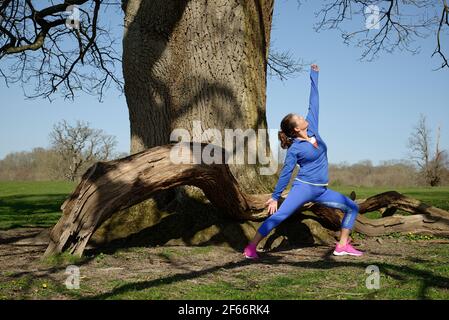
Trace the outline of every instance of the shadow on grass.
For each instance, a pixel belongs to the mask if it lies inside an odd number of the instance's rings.
[[[42,232],[42,229],[37,230],[32,232],[28,232],[20,235],[16,235],[8,237],[2,237],[0,234],[0,245],[4,244],[3,245],[17,242],[18,241],[22,240],[35,238],[36,236]]]
[[[288,262],[282,261],[282,257],[274,256],[267,256],[257,261],[243,260],[235,262],[229,262],[225,264],[208,268],[203,270],[169,276],[152,280],[128,283],[115,288],[109,292],[93,296],[82,298],[90,300],[112,298],[118,295],[155,288],[162,285],[172,284],[182,281],[194,279],[221,270],[231,271],[236,268],[252,264],[281,265],[287,265],[295,267],[326,270],[341,267],[356,267],[364,270],[372,263],[367,262],[347,261],[336,261],[331,259],[332,249],[322,256],[323,260],[317,261],[308,261]],[[381,272],[396,280],[402,281],[406,281],[412,277],[416,277],[421,282],[419,290],[417,294],[418,299],[428,299],[428,292],[429,288],[449,289],[449,278],[438,275],[430,271],[425,270],[421,270],[411,267],[382,262],[375,264],[380,268]],[[366,297],[370,297],[369,292]]]
[[[24,227],[48,227],[54,224],[59,218],[62,213],[61,212],[60,207],[67,197],[69,195],[61,193],[62,194],[29,194],[0,197],[0,230],[14,229]]]
[[[257,228],[262,221],[256,222],[250,227],[249,222],[233,220],[210,204],[200,203],[188,198],[183,201],[184,211],[179,208],[173,213],[163,218],[157,223],[125,238],[116,239],[107,243],[94,244],[94,247],[86,249],[85,253],[91,255],[97,255],[101,253],[112,254],[121,249],[136,247],[154,247],[167,245],[172,239],[181,239],[185,244],[198,246],[225,245],[238,252],[242,251],[250,239],[245,232]],[[304,247],[313,246],[314,240],[310,229],[301,220],[308,219],[323,223],[319,218],[297,213],[291,216],[265,239],[264,249],[277,250],[284,250],[291,247]],[[279,239],[288,239],[288,242],[283,240],[281,244],[274,244]],[[203,240],[197,238],[198,232],[201,232]]]
[[[17,215],[19,216],[32,214],[37,213],[49,213],[60,212],[60,207],[64,201],[68,196],[65,192],[64,194],[29,194],[8,196],[4,197],[0,197],[0,215]]]

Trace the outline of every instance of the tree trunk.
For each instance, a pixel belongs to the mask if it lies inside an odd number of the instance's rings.
[[[184,1],[172,0],[126,0],[123,5],[125,16],[125,28],[123,42],[123,68],[126,98],[129,110],[131,130],[131,153],[170,143],[170,135],[174,129],[181,128],[187,130],[196,142],[210,142],[211,136],[206,133],[201,137],[193,128],[193,121],[200,121],[201,132],[209,128],[218,129],[224,139],[224,129],[267,129],[266,112],[266,71],[273,11],[273,0],[219,0],[215,1],[199,0]],[[258,158],[256,164],[230,165],[231,172],[238,178],[241,188],[247,192],[269,192],[275,182],[273,175],[269,176],[260,175],[259,169],[260,165]],[[258,138],[267,140],[267,157],[271,155],[267,133],[263,131]]]
[[[170,136],[174,129],[185,129],[196,142],[210,142],[215,138],[206,129],[217,129],[223,138],[226,129],[256,130],[258,141],[266,141],[268,160],[272,154],[266,132],[258,132],[258,129],[267,129],[266,112],[266,73],[274,0],[150,0],[125,0],[122,7],[125,14],[123,45],[123,71],[125,83],[125,92],[129,113],[131,136],[131,154],[170,143]],[[191,197],[194,192],[203,192],[186,186],[160,192],[157,196],[124,211],[109,226],[127,226],[128,230],[108,230],[107,234],[112,234],[116,237],[134,233],[159,223],[166,207],[176,199],[183,201],[185,195]],[[230,170],[238,180],[243,191],[251,193],[270,192],[276,182],[276,175],[261,175],[259,169],[264,166],[257,156],[256,163],[230,164]],[[197,126],[200,130],[194,130],[194,121],[198,121]],[[243,154],[248,155],[248,144]],[[249,141],[253,144],[256,140],[250,137]],[[217,142],[223,144],[223,139]]]
[[[45,255],[67,251],[73,254],[82,255],[86,245],[97,228],[117,211],[125,209],[145,200],[157,192],[182,185],[192,185],[202,189],[207,197],[213,205],[223,210],[224,214],[235,220],[257,220],[266,218],[265,202],[271,194],[248,194],[242,191],[237,181],[232,174],[227,164],[207,164],[203,162],[197,164],[192,161],[197,155],[194,148],[199,146],[194,143],[184,144],[187,159],[191,159],[191,163],[173,164],[171,157],[175,144],[170,144],[153,148],[121,159],[108,162],[98,162],[87,171],[74,192],[62,205],[63,215],[53,229],[50,236],[50,242]],[[361,213],[381,208],[393,206],[419,215],[404,217],[393,216],[371,221],[360,215],[356,222],[356,231],[371,235],[379,235],[395,231],[416,231],[449,236],[449,212],[426,205],[416,200],[408,198],[396,192],[388,192],[370,198],[359,204]],[[342,215],[341,211],[309,203],[298,210],[310,210],[320,218],[324,226],[334,230],[340,228]],[[225,149],[217,147],[213,150],[224,157]],[[201,151],[210,145],[204,143],[199,145]]]

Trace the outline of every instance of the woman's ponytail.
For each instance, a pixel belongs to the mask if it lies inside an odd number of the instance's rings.
[[[289,148],[292,144],[293,143],[293,139],[292,135],[294,131],[294,127],[297,126],[293,120],[294,113],[290,113],[282,119],[281,124],[281,129],[278,133],[278,137],[280,141],[281,147],[281,148],[285,149]]]
[[[281,147],[282,149],[286,149],[289,148],[292,143],[292,139],[286,135],[283,131],[279,131],[278,133],[278,137],[280,141]]]

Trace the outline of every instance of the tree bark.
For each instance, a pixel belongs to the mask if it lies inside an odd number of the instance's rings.
[[[203,162],[194,163],[193,159],[199,155],[194,148],[199,147],[202,153],[208,144],[184,143],[184,151],[191,163],[173,164],[171,156],[176,144],[170,144],[149,149],[122,159],[106,162],[98,162],[83,175],[82,180],[74,192],[62,205],[63,215],[53,229],[50,236],[50,242],[45,253],[47,255],[64,251],[81,256],[87,243],[96,229],[117,211],[125,209],[147,199],[157,192],[182,185],[191,185],[201,188],[212,204],[218,208],[223,209],[223,213],[236,220],[259,220],[267,217],[265,202],[272,194],[248,194],[241,190],[239,184],[232,174],[227,164],[207,164]],[[396,192],[387,192],[370,198],[360,203],[360,213],[393,206],[418,215],[404,217],[394,216],[375,220],[371,220],[359,215],[354,230],[369,235],[379,235],[396,231],[416,231],[449,236],[449,213],[441,209],[426,205],[417,200],[408,198]],[[310,210],[318,216],[326,227],[336,230],[340,227],[342,212],[338,210],[321,206],[317,204],[308,203],[299,210]],[[221,148],[217,147],[213,150],[224,156],[226,152]]]
[[[243,154],[248,155],[249,148],[248,144],[266,140],[266,157],[271,159],[272,155],[267,133],[258,129],[267,129],[266,112],[266,76],[274,0],[150,0],[124,0],[122,7],[125,14],[123,44],[123,72],[125,83],[124,89],[129,112],[131,140],[131,154],[170,143],[170,135],[176,129],[186,129],[193,141],[217,144],[216,138],[206,129],[215,129],[225,138],[225,129],[256,130],[258,136],[245,139],[245,149]],[[129,234],[147,228],[159,220],[163,213],[161,209],[184,194],[190,195],[189,187],[182,186],[161,192],[158,196],[126,210],[123,216],[117,216],[118,225],[128,224],[127,216],[140,217],[130,228]],[[254,165],[247,160],[242,164],[229,164],[229,168],[235,177],[239,177],[240,186],[244,192],[253,193],[270,192],[276,181],[276,175],[261,175],[260,168],[265,166],[257,156]],[[124,233],[116,229],[108,232],[117,236]],[[199,130],[195,130],[194,121],[198,121]],[[228,151],[235,155],[234,149]]]
[[[215,1],[199,0],[154,0],[150,1],[128,0],[123,3],[125,18],[123,45],[123,69],[125,84],[125,93],[129,112],[131,131],[131,154],[169,143],[173,129],[181,128],[187,130],[194,141],[209,143],[213,137],[206,133],[201,137],[193,129],[193,121],[199,121],[202,131],[210,128],[217,129],[224,138],[224,129],[267,129],[266,112],[266,73],[274,0],[219,0]],[[274,182],[274,176],[262,176],[259,171],[260,163],[250,164],[246,161],[243,165],[230,165],[231,172],[238,177],[242,190],[253,193],[268,192]],[[272,155],[265,131],[258,139],[266,138],[268,156]]]
[[[395,232],[409,232],[442,236],[449,236],[449,212],[426,204],[418,200],[407,197],[395,191],[390,191],[369,198],[365,200],[359,201],[360,213],[364,213],[382,209],[384,209],[383,219],[370,219],[360,214],[355,225],[355,230],[369,236],[377,236]],[[393,214],[396,210],[400,210],[413,214],[408,216]]]

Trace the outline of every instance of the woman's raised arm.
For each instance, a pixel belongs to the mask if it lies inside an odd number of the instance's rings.
[[[312,63],[310,73],[311,84],[311,88],[309,100],[309,105],[308,114],[306,119],[309,123],[310,130],[318,134],[319,114],[319,103],[318,82],[319,66]]]

